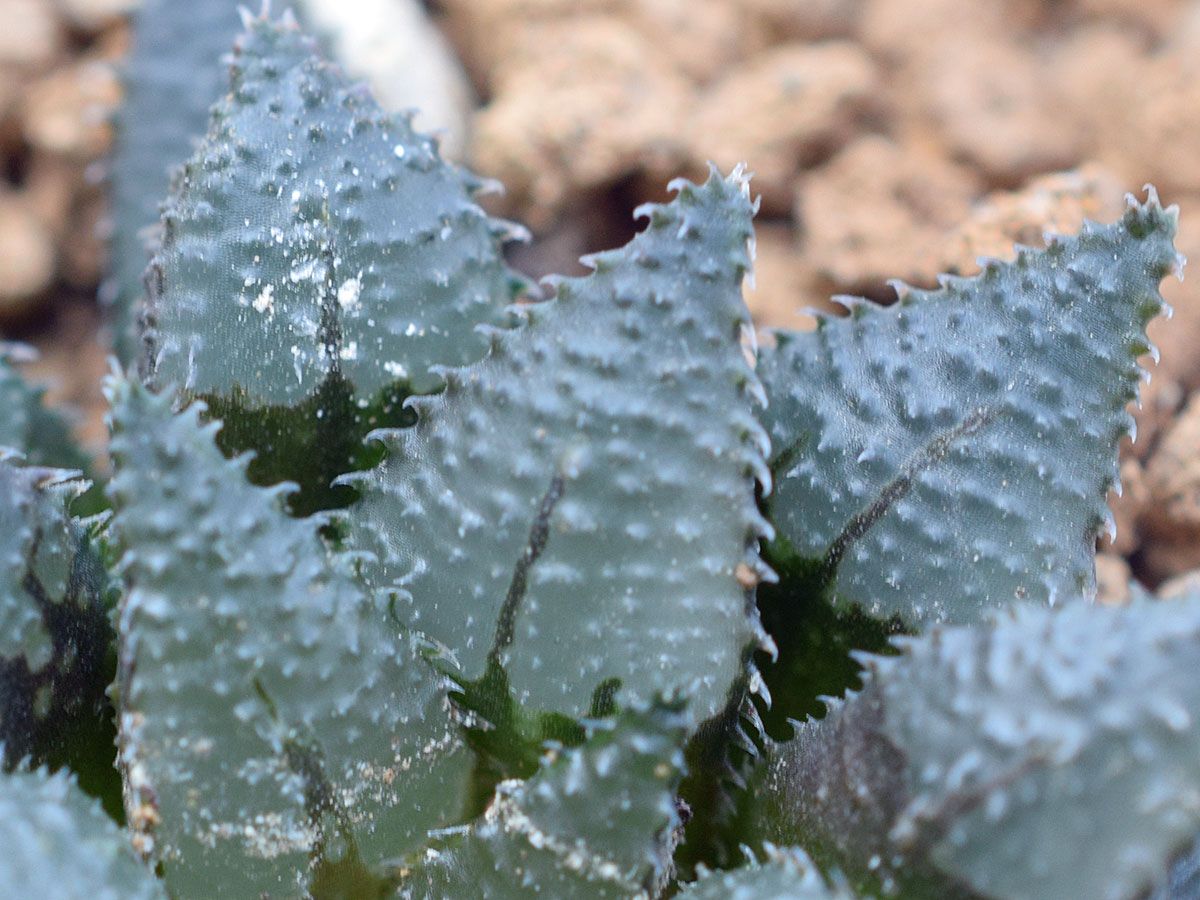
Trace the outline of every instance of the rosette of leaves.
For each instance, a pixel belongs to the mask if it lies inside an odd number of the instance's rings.
[[[144,377],[155,386],[179,385],[187,397],[205,399],[210,415],[225,422],[220,440],[227,453],[255,449],[250,475],[259,485],[294,480],[302,489],[290,502],[296,514],[341,505],[353,494],[346,488],[330,489],[333,477],[375,461],[361,439],[369,429],[412,421],[402,402],[410,393],[436,391],[442,382],[431,366],[465,364],[481,357],[488,346],[475,327],[506,323],[506,308],[526,285],[502,261],[501,244],[521,232],[487,216],[472,199],[486,184],[442,161],[433,140],[414,131],[408,117],[387,116],[363,87],[350,84],[338,67],[325,61],[289,15],[274,23],[265,17],[248,19],[231,61],[229,93],[212,110],[208,134],[176,179],[163,213],[161,242],[149,269],[142,366]]]

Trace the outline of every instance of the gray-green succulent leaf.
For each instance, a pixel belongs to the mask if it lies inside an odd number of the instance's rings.
[[[112,651],[116,641],[108,610],[113,600],[111,585],[90,530],[69,514],[70,503],[88,487],[75,473],[21,465],[16,460],[0,458],[0,747],[0,768],[11,768],[26,759],[36,765],[68,766],[89,776],[88,788],[99,792],[103,789],[90,775],[113,765],[112,710],[105,692],[113,677]]]
[[[899,657],[863,657],[867,670],[863,691],[831,704],[826,719],[800,724],[795,740],[773,748],[763,792],[769,838],[798,842],[865,883],[907,896],[984,896],[994,898],[1092,897],[1113,900],[1140,897],[1184,874],[1176,866],[1200,834],[1200,685],[1200,595],[1177,601],[1140,601],[1122,609],[1074,603],[1052,610],[1025,604],[995,623],[936,628],[923,637],[903,639]]]
[[[442,395],[414,400],[418,421],[412,428],[375,433],[389,452],[378,468],[344,478],[364,495],[347,515],[349,545],[368,555],[363,577],[394,597],[402,618],[453,650],[468,681],[501,667],[517,703],[528,709],[588,715],[599,691],[617,688],[622,706],[677,689],[688,696],[699,719],[715,715],[744,676],[747,650],[764,640],[753,605],[753,587],[771,574],[758,558],[758,540],[770,530],[756,508],[755,488],[766,481],[766,438],[754,415],[760,387],[739,341],[750,320],[741,295],[742,277],[750,267],[753,205],[742,173],[725,178],[714,172],[702,187],[680,181],[674,202],[643,208],[649,227],[624,248],[589,257],[592,275],[557,282],[557,299],[525,309],[523,328],[492,332],[491,353],[478,364],[441,371],[448,385]]]
[[[298,520],[284,514],[281,488],[255,488],[245,478],[246,458],[227,460],[214,443],[219,423],[203,424],[196,404],[175,413],[172,394],[155,395],[137,383],[111,381],[114,530],[124,550],[123,567],[129,590],[120,610],[120,755],[129,821],[160,865],[175,896],[252,895],[293,896],[340,878],[365,877],[383,858],[421,847],[429,830],[454,824],[465,815],[472,763],[446,692],[446,682],[426,659],[426,643],[417,635],[399,633],[354,576],[352,561],[329,552],[317,532],[324,519]]]
[[[972,622],[996,608],[1018,601],[1053,603],[1094,593],[1094,550],[1097,536],[1111,519],[1105,498],[1118,481],[1117,445],[1134,425],[1126,406],[1138,396],[1139,357],[1149,349],[1145,325],[1165,308],[1157,284],[1183,263],[1172,246],[1178,211],[1163,208],[1152,190],[1145,204],[1132,200],[1122,219],[1106,227],[1088,222],[1077,237],[1053,237],[1043,252],[1019,247],[1015,262],[989,261],[975,278],[945,277],[936,291],[899,287],[900,301],[887,309],[865,301],[852,306],[847,318],[821,317],[814,333],[778,335],[778,347],[763,352],[758,370],[772,400],[764,418],[774,446],[775,490],[768,513],[780,536],[769,556],[779,569],[815,572],[834,601],[915,626],[937,621]]]
[[[480,897],[496,900],[541,896],[560,898],[613,898],[656,897],[670,875],[670,860],[680,821],[675,795],[683,772],[683,745],[689,722],[678,704],[658,703],[644,710],[627,710],[610,719],[590,723],[590,737],[582,746],[549,751],[539,771],[527,781],[503,781],[483,816],[468,827],[447,832],[402,868],[398,896],[408,898]]]
[[[172,172],[194,152],[196,143],[206,132],[210,109],[226,88],[228,75],[222,61],[239,31],[238,0],[142,0],[134,14],[131,51],[123,71],[124,96],[116,127],[110,190],[113,224],[110,252],[111,266],[100,296],[108,307],[114,350],[124,365],[133,362],[139,355],[138,317],[145,292],[144,274],[161,238],[158,229],[161,206],[170,189]]]
[[[706,871],[695,881],[685,885],[675,896],[687,900],[853,900],[854,895],[842,885],[830,883],[819,871],[804,851],[798,848],[781,848],[766,844],[762,860],[752,857],[746,865],[727,871]]]
[[[373,462],[360,446],[371,428],[408,424],[402,402],[409,393],[436,391],[442,383],[435,367],[467,364],[485,355],[488,341],[475,328],[509,324],[508,307],[526,283],[504,264],[501,245],[514,234],[508,225],[490,219],[472,199],[481,182],[441,160],[434,140],[413,130],[409,117],[387,116],[364,87],[352,83],[290,19],[249,18],[231,61],[229,93],[213,108],[206,138],[175,179],[163,216],[161,244],[148,270],[142,376],[154,386],[181,385],[189,397],[202,397],[227,425],[222,437],[226,451],[255,450],[260,454],[250,472],[259,484],[296,479],[306,493],[327,491],[334,476]],[[330,506],[317,501],[302,511]]]
[[[43,390],[30,384],[19,371],[20,366],[37,358],[35,351],[24,345],[0,342],[0,447],[15,451],[31,464],[66,469],[87,469],[90,460],[76,445],[71,436],[70,424],[64,416],[45,406]]]

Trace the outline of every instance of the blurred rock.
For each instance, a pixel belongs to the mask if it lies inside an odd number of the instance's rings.
[[[810,41],[839,37],[850,37],[859,24],[866,0],[763,0],[743,0],[738,5],[744,18],[757,20],[757,27],[765,30],[772,39],[781,40],[801,39]]]
[[[1190,5],[1184,0],[1138,0],[1134,2],[1127,0],[1071,0],[1069,5],[1075,14],[1094,20],[1117,24],[1127,29],[1133,28],[1142,29],[1156,38],[1168,36],[1179,25]]]
[[[1132,579],[1132,572],[1127,562],[1120,556],[1108,553],[1101,553],[1096,557],[1097,599],[1100,604],[1111,606],[1120,606],[1129,602],[1131,595],[1130,583]]]
[[[889,278],[929,283],[936,272],[948,230],[964,220],[979,183],[968,170],[923,147],[899,145],[881,136],[871,135],[856,140],[826,165],[805,174],[798,191],[797,216],[802,230],[805,255],[812,265],[831,279],[837,290],[879,292]]]
[[[78,162],[70,159],[63,159],[51,154],[39,154],[30,159],[24,187],[23,195],[31,211],[49,232],[56,245],[60,246],[66,241],[76,196],[84,190],[84,175]]]
[[[779,46],[739,68],[701,94],[686,121],[688,151],[694,161],[713,160],[726,170],[744,161],[755,174],[755,188],[762,194],[765,213],[790,212],[794,180],[801,168],[834,151],[854,133],[857,121],[866,115],[878,90],[878,78],[872,61],[856,46],[842,41],[815,45],[796,43]]]
[[[624,17],[642,34],[656,36],[656,52],[664,54],[679,72],[697,83],[706,83],[728,72],[743,56],[762,49],[764,42],[756,42],[749,27],[752,17],[742,8],[725,0],[626,0]]]
[[[1160,580],[1200,566],[1200,393],[1192,396],[1181,415],[1162,436],[1146,467],[1146,481],[1150,494],[1150,500],[1143,517],[1149,538],[1143,551],[1153,579]]]
[[[10,192],[0,192],[0,323],[9,322],[26,317],[51,286],[55,272],[55,253],[52,235],[21,197]]]
[[[792,227],[787,223],[760,223],[756,226],[756,257],[754,267],[753,288],[748,282],[745,287],[745,298],[757,326],[807,331],[815,328],[815,319],[802,309],[811,305],[809,297],[813,291],[814,274],[804,262],[799,252]]]
[[[1033,174],[1073,166],[1085,158],[1087,146],[1073,130],[1060,127],[1061,105],[1054,90],[1049,89],[1048,67],[1025,46],[1010,40],[980,36],[971,41],[946,41],[936,58],[918,67],[911,87],[897,93],[903,101],[921,105],[920,117],[934,128],[952,156],[975,164],[990,182],[1003,186],[1014,186]]]
[[[108,251],[101,227],[107,213],[107,202],[103,192],[95,187],[90,187],[75,196],[68,236],[61,246],[60,257],[60,276],[68,285],[91,293],[104,275]]]
[[[622,11],[626,0],[441,0],[440,6],[445,10],[445,23],[448,31],[464,56],[478,83],[487,88],[494,88],[495,79],[505,70],[508,63],[525,64],[534,61],[523,56],[527,45],[526,29],[558,20],[568,26],[572,20],[587,24],[595,16],[615,15]]]
[[[874,52],[903,66],[925,66],[936,61],[948,46],[957,44],[972,45],[978,40],[1006,34],[1017,36],[1029,31],[1045,17],[1047,5],[1044,0],[977,0],[967,3],[956,0],[867,0],[861,14],[858,33],[864,45]],[[946,78],[953,78],[953,70],[947,69],[943,73]]]
[[[538,47],[538,54],[527,58],[527,65],[505,68],[495,99],[476,119],[475,168],[507,185],[506,209],[519,208],[534,229],[545,227],[572,195],[614,182],[644,168],[672,171],[680,154],[679,136],[690,91],[689,83],[655,51],[655,47],[632,26],[612,17],[597,17],[585,23],[575,19],[570,24],[543,23],[529,27],[527,37]]]
[[[116,74],[110,64],[86,59],[80,63],[60,68],[31,84],[25,91],[21,106],[22,127],[26,139],[35,149],[86,160],[96,159],[108,151],[111,141],[110,117],[120,101],[121,91]]]
[[[1160,599],[1177,599],[1200,591],[1200,570],[1185,573],[1171,578],[1161,584],[1157,592]]]
[[[1113,221],[1122,214],[1124,189],[1114,174],[1097,164],[1088,164],[1076,170],[1037,177],[1018,191],[994,192],[974,205],[967,220],[948,237],[939,270],[969,275],[980,270],[976,260],[986,257],[1010,260],[1014,258],[1014,243],[1037,247],[1044,245],[1043,233],[1073,234],[1078,232],[1085,218],[1104,222]]]
[[[140,5],[140,0],[54,0],[58,7],[72,26],[87,32],[94,33],[119,23]]]
[[[63,48],[64,36],[58,24],[53,6],[45,0],[0,0],[0,22],[4,23],[0,31],[0,65],[14,65],[29,68],[40,68],[48,65]]]

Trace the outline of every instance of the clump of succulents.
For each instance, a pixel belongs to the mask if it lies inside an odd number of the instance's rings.
[[[475,204],[486,183],[442,161],[435,143],[346,79],[290,17],[247,16],[205,138],[175,176],[146,260],[131,235],[146,234],[143,205],[120,206],[116,285],[147,263],[135,369],[111,376],[111,512],[83,519],[73,505],[84,484],[59,449],[61,432],[1,355],[0,508],[0,739],[5,746],[0,884],[41,885],[52,870],[70,896],[277,897],[1134,897],[1194,895],[1200,818],[1200,598],[1095,607],[1094,555],[1137,389],[1147,323],[1165,308],[1157,284],[1182,264],[1172,245],[1177,216],[1152,193],[1111,226],[1094,224],[929,291],[899,285],[894,306],[845,301],[850,314],[755,347],[741,284],[753,269],[753,200],[744,171],[673,184],[674,200],[641,208],[646,227],[623,248],[587,257],[587,277],[549,280],[547,297],[504,265],[503,244],[521,233]],[[129,118],[123,175],[159,166]],[[158,2],[143,11],[142,34],[168,33],[180,8]],[[65,766],[115,813],[114,822],[61,771]],[[111,809],[118,771],[124,809]]]

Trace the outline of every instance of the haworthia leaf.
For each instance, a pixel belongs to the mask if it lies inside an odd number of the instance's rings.
[[[726,180],[715,173],[702,188],[682,182],[672,204],[644,208],[650,226],[623,249],[591,257],[594,275],[560,282],[556,301],[529,309],[525,327],[493,334],[492,353],[477,365],[443,372],[449,385],[443,395],[419,401],[416,427],[379,434],[390,455],[376,470],[352,477],[365,496],[348,518],[351,542],[375,557],[364,568],[375,584],[400,591],[407,619],[456,653],[469,680],[502,666],[522,707],[587,714],[598,691],[622,685],[622,702],[650,700],[657,692],[681,688],[702,718],[716,714],[743,668],[743,657],[760,632],[748,598],[762,573],[756,543],[767,527],[754,504],[756,478],[763,478],[764,436],[752,413],[759,386],[738,341],[748,319],[739,284],[749,265],[752,204],[740,173]]]
[[[135,857],[126,834],[109,819],[95,801],[85,796],[63,773],[49,775],[43,770],[0,776],[0,887],[6,897],[38,897],[47,900],[148,900],[167,896],[161,884]]]
[[[782,849],[768,844],[763,862],[755,860],[738,869],[704,873],[694,882],[686,885],[674,896],[688,900],[853,900],[853,895],[845,888],[831,886],[819,872],[805,853],[797,848]]]
[[[32,464],[68,468],[84,469],[88,464],[87,456],[73,443],[70,433],[70,426],[62,416],[46,408],[43,401],[43,391],[28,384],[17,370],[16,365],[33,357],[33,351],[21,345],[0,343],[0,447],[16,451]]]
[[[864,691],[832,706],[826,719],[802,725],[794,741],[774,749],[765,790],[771,839],[802,842],[861,878],[917,896],[914,879],[933,897],[969,893],[995,898],[1138,898],[1167,879],[1169,869],[1200,832],[1200,693],[1200,596],[1177,602],[1142,601],[1118,610],[1075,603],[1056,611],[1026,605],[1000,623],[939,629],[919,639],[904,639],[902,657],[868,657]]]
[[[112,650],[115,641],[108,615],[108,578],[86,531],[67,513],[68,504],[87,487],[68,472],[19,466],[0,457],[0,742],[3,767],[10,768],[29,758],[34,764],[69,765],[87,779],[87,789],[100,793],[104,788],[103,767],[113,765],[112,709],[105,692],[113,677]]]
[[[138,345],[136,315],[145,291],[143,277],[158,238],[152,233],[159,220],[161,204],[169,189],[171,171],[190,156],[207,126],[210,108],[226,88],[227,71],[221,60],[233,43],[240,24],[237,13],[239,0],[143,0],[135,14],[132,50],[125,68],[123,103],[117,126],[111,192],[114,226],[111,248],[112,270],[101,294],[110,306],[114,343],[118,355],[125,364],[136,358]]]
[[[818,569],[840,604],[856,604],[878,617],[900,616],[909,623],[976,621],[985,611],[1022,599],[1043,603],[1094,593],[1094,540],[1109,516],[1105,494],[1117,481],[1117,442],[1133,428],[1126,405],[1137,396],[1138,357],[1147,351],[1146,323],[1164,308],[1157,284],[1180,263],[1172,246],[1177,216],[1152,194],[1145,204],[1136,203],[1112,226],[1087,223],[1079,237],[1052,239],[1046,251],[1020,249],[1014,263],[989,262],[978,278],[944,278],[939,291],[902,288],[900,301],[888,309],[865,302],[852,306],[849,318],[822,318],[812,334],[780,334],[778,348],[764,352],[759,371],[772,402],[764,420],[774,445],[775,492],[769,515],[782,537],[770,559],[782,568]]]
[[[305,491],[326,491],[333,477],[363,464],[361,438],[371,428],[408,422],[400,403],[409,391],[429,392],[442,384],[431,366],[464,364],[481,358],[487,346],[476,325],[500,323],[522,282],[504,264],[500,249],[512,228],[488,218],[471,197],[482,183],[440,160],[434,141],[415,132],[407,119],[387,116],[364,88],[351,85],[337,67],[319,58],[315,45],[289,18],[279,23],[250,19],[233,58],[231,91],[213,110],[208,136],[177,179],[163,217],[163,238],[149,277],[144,373],[155,386],[181,385],[190,396],[205,398],[227,423],[228,450],[257,449],[261,457],[251,473],[259,483],[296,476]]]
[[[125,549],[124,568],[131,589],[119,612],[121,754],[130,822],[159,861],[175,896],[295,896],[316,880],[420,846],[428,829],[454,823],[463,814],[471,767],[442,685],[416,637],[393,637],[385,614],[363,593],[342,559],[329,556],[316,532],[321,521],[289,519],[281,510],[281,491],[256,488],[245,482],[245,459],[227,461],[213,443],[217,424],[202,426],[196,405],[173,415],[169,398],[119,380],[112,386],[115,530]]]
[[[679,817],[674,796],[682,773],[686,718],[677,711],[658,706],[645,712],[627,711],[615,719],[594,723],[591,739],[581,747],[552,752],[531,780],[503,782],[483,818],[468,828],[448,834],[431,844],[420,858],[404,868],[398,896],[408,898],[478,897],[493,900],[539,896],[562,898],[651,897],[666,880]]]

